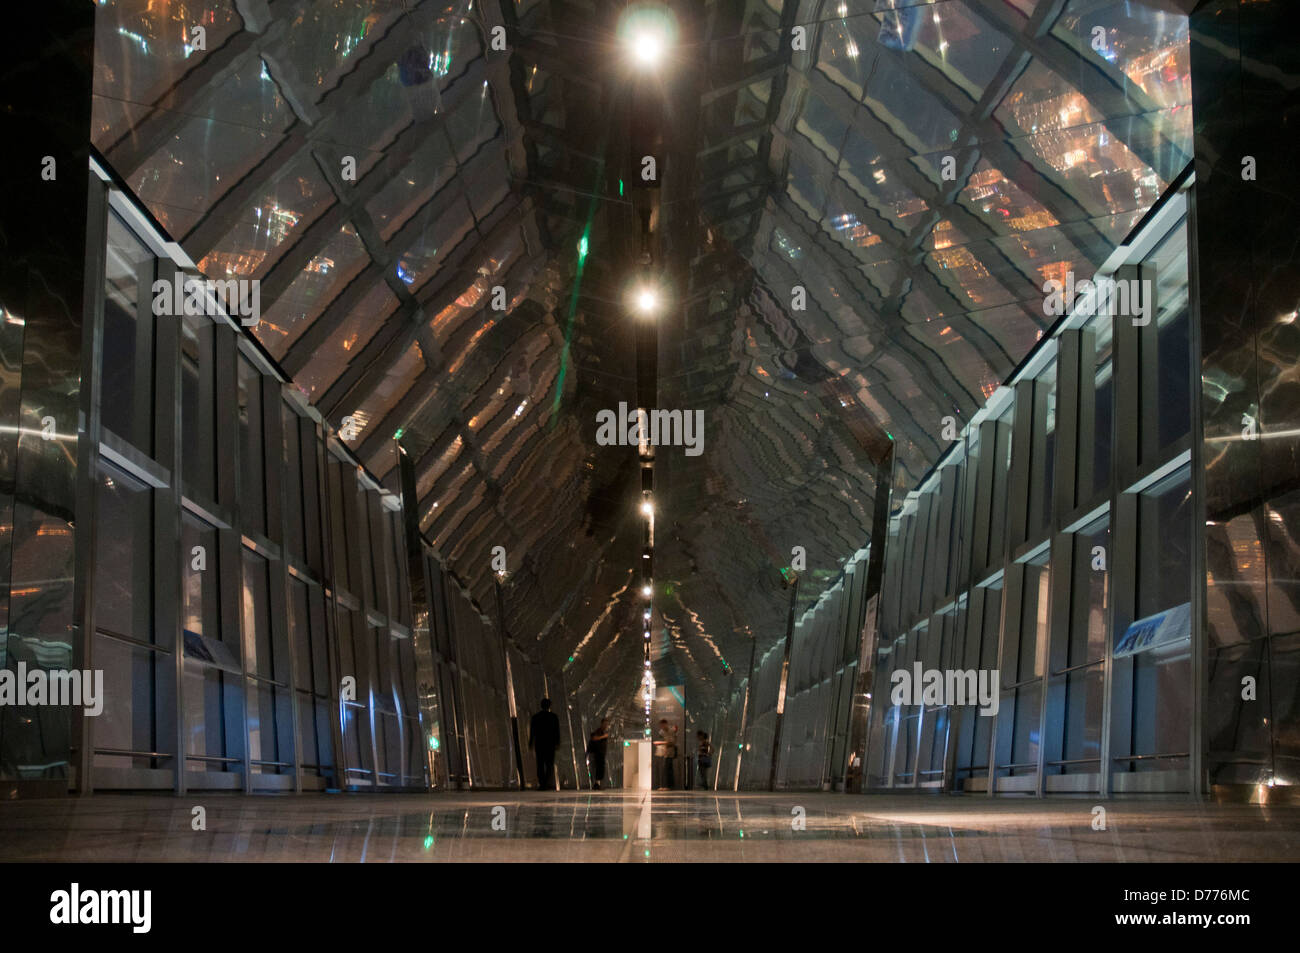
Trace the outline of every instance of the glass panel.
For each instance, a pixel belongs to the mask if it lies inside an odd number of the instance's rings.
[[[307,396],[314,399],[332,384],[347,367],[352,358],[359,354],[383,324],[385,320],[397,308],[398,299],[387,285],[381,282],[368,292],[337,329],[331,332],[327,342],[316,349],[302,371],[295,376],[295,385]]]
[[[1032,684],[1015,690],[1014,695],[1014,727],[1010,763],[1021,767],[1012,770],[1011,774],[1035,773],[1038,755],[1042,690],[1039,684]]]
[[[211,53],[197,50],[191,46],[192,11],[181,5],[140,2],[99,3],[96,11],[94,92],[95,144],[104,152],[120,137],[119,110],[127,105],[154,103]],[[217,51],[241,28],[241,21],[232,0],[215,0],[204,5],[202,14],[207,51]]]
[[[214,364],[213,349],[215,329],[213,323],[205,317],[185,315],[183,319],[181,344],[182,432],[181,464],[184,483],[190,491],[209,503],[215,500],[215,432],[213,395],[214,387]]]
[[[996,428],[996,446],[993,467],[993,489],[989,530],[989,565],[1001,565],[1007,544],[1006,534],[1007,512],[1013,429],[1009,417],[998,421]]]
[[[1093,451],[1091,486],[1086,488],[1089,492],[1085,498],[1092,499],[1107,491],[1111,484],[1112,449],[1114,440],[1113,427],[1114,385],[1109,357],[1102,363],[1099,355],[1099,362],[1095,373]]]
[[[1191,679],[1190,656],[1186,643],[1181,643],[1182,651],[1175,650],[1169,653],[1153,650],[1135,655],[1132,675],[1133,755],[1187,753],[1190,743],[1188,727],[1191,715]]]
[[[1013,676],[1016,684],[1043,675],[1049,620],[1050,567],[1045,553],[1024,566],[1019,643],[1014,659]]]
[[[250,681],[250,703],[248,732],[249,740],[249,756],[252,761],[288,761],[293,756],[286,746],[281,745],[281,735],[290,725],[289,692],[282,688]],[[263,765],[253,773],[280,773],[290,771],[289,767],[282,768]]]
[[[1095,760],[1099,763],[1102,713],[1104,665],[1098,664],[1084,669],[1076,670],[1053,680],[1054,690],[1063,684],[1065,691],[1065,712],[1062,757],[1065,761]],[[1063,772],[1097,771],[1097,765],[1064,765]],[[1049,733],[1055,728],[1049,724]]]
[[[1138,561],[1137,619],[1190,602],[1191,576],[1192,513],[1190,471],[1185,467],[1140,498],[1139,509],[1140,557]]]
[[[216,528],[187,512],[183,512],[181,529],[183,609],[183,626],[185,631],[221,641],[224,633],[220,624],[219,567],[219,546]]]
[[[305,496],[303,489],[302,455],[301,450],[301,417],[286,403],[281,403],[282,444],[284,469],[282,473],[285,529],[284,544],[289,553],[303,560],[306,552],[304,514]]]
[[[114,215],[110,214],[108,223],[101,393],[102,425],[147,453],[152,450],[151,428],[152,380],[142,369],[152,367],[152,286],[155,260],[148,248]]]
[[[281,678],[275,667],[277,660],[273,658],[269,613],[269,581],[267,561],[260,555],[246,548],[242,550],[243,570],[242,608],[243,614],[242,632],[246,670],[267,678]]]
[[[1106,653],[1109,614],[1110,578],[1108,570],[1110,555],[1110,538],[1108,517],[1092,524],[1074,536],[1071,622],[1064,668],[1069,668],[1104,658]]]
[[[222,239],[199,263],[199,270],[212,278],[264,276],[279,257],[326,208],[335,201],[333,192],[316,167],[316,160],[310,152],[305,152],[251,200]]]
[[[318,725],[315,718],[316,706],[312,696],[302,693],[297,693],[298,717],[298,745],[302,767],[316,767],[322,764],[321,746],[328,733],[328,722]]]
[[[167,689],[162,666],[171,662],[170,656],[148,647],[132,645],[106,635],[97,635],[94,644],[95,667],[103,671],[103,709],[95,721],[94,742],[96,750],[111,749],[120,751],[169,753],[174,751],[173,734],[155,721],[155,715],[170,711],[169,702],[174,696]],[[95,759],[96,767],[159,767],[160,763],[151,759],[99,754]]]
[[[243,713],[239,703],[238,677],[192,661],[187,661],[185,668],[185,685],[186,755],[217,758],[234,757],[238,744],[227,744],[226,728],[234,717],[236,725],[242,723]],[[216,762],[197,761],[188,765],[188,770],[221,771],[234,769],[242,766]]]
[[[1190,319],[1184,292],[1184,305],[1169,316],[1168,322],[1160,326],[1157,349],[1159,368],[1158,401],[1159,413],[1158,434],[1160,447],[1164,449],[1188,433],[1191,423],[1191,384]]]
[[[1030,538],[1040,538],[1051,526],[1055,468],[1057,378],[1055,362],[1034,385],[1036,393],[1041,388],[1046,390],[1042,403],[1035,408],[1034,433],[1034,448],[1030,478],[1030,505],[1029,518]]]
[[[1286,697],[1294,697],[1294,682],[1270,678],[1268,642],[1261,639],[1228,648],[1211,648],[1207,668],[1208,687],[1206,728],[1209,753],[1211,783],[1267,783],[1272,751],[1269,722],[1273,685],[1280,685]],[[1255,680],[1255,700],[1243,700],[1243,688],[1246,677]]]
[[[98,629],[148,642],[153,640],[152,608],[153,572],[152,550],[153,504],[151,488],[107,464],[101,463],[97,488],[95,575],[95,624]]]
[[[220,94],[201,98],[197,114],[185,111],[173,135],[161,139],[158,149],[130,176],[136,192],[172,236],[185,236],[233,187],[252,171],[283,141],[283,134],[296,120],[291,107],[281,96],[261,57],[251,56],[234,60],[235,68],[222,76]]]
[[[266,534],[266,516],[264,454],[261,375],[245,357],[239,355],[238,370],[241,481],[239,497],[241,524],[243,530]]]
[[[311,617],[309,605],[309,586],[304,582],[291,576],[289,580],[288,623],[290,643],[293,648],[295,664],[295,687],[306,690],[311,690],[313,685],[313,667]]]
[[[276,359],[282,359],[291,345],[324,310],[329,303],[369,264],[370,260],[353,226],[349,223],[342,226],[296,276],[287,289],[272,302],[263,301],[263,317],[257,328],[258,337]]]

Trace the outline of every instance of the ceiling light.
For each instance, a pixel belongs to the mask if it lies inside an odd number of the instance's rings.
[[[649,67],[657,65],[663,58],[666,48],[665,38],[661,32],[649,28],[645,28],[638,31],[631,36],[629,42],[633,56],[639,64]]]
[[[642,514],[648,517],[653,515],[654,511],[653,503],[649,500],[644,500],[640,507]]]
[[[643,288],[636,294],[636,308],[644,315],[652,315],[659,309],[659,301],[658,296],[654,290],[650,288]]]
[[[651,71],[666,60],[677,40],[679,32],[674,14],[667,6],[655,0],[628,4],[618,20],[617,35],[634,67]]]
[[[648,599],[652,594],[652,589],[651,585],[647,583],[642,588],[642,595]]]

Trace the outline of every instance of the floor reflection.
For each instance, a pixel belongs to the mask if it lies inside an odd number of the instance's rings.
[[[188,796],[184,798],[98,795],[92,798],[0,803],[0,860],[235,862],[556,861],[637,862],[674,861],[743,862],[792,861],[913,862],[1289,861],[1300,846],[1300,808],[1211,804],[1180,800],[1105,803],[1105,829],[1098,829],[1094,800],[1007,801],[802,794],[627,793],[615,792],[542,794],[509,792],[427,796],[317,795],[290,797]],[[203,829],[196,830],[196,806],[204,808]]]

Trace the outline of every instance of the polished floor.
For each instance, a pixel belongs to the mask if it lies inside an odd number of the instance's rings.
[[[1106,803],[1105,830],[1094,829],[1098,817],[1090,800],[1002,800],[797,793],[771,794],[639,793],[613,791],[421,795],[186,796],[129,795],[0,803],[0,861],[153,861],[390,862],[394,861],[781,862],[1049,862],[1278,861],[1300,858],[1300,808],[1197,803],[1186,800],[1120,801]]]

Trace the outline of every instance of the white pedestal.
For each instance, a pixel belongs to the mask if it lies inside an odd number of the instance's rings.
[[[644,739],[630,739],[625,742],[624,750],[623,785],[625,789],[649,791],[652,787],[652,742]]]

